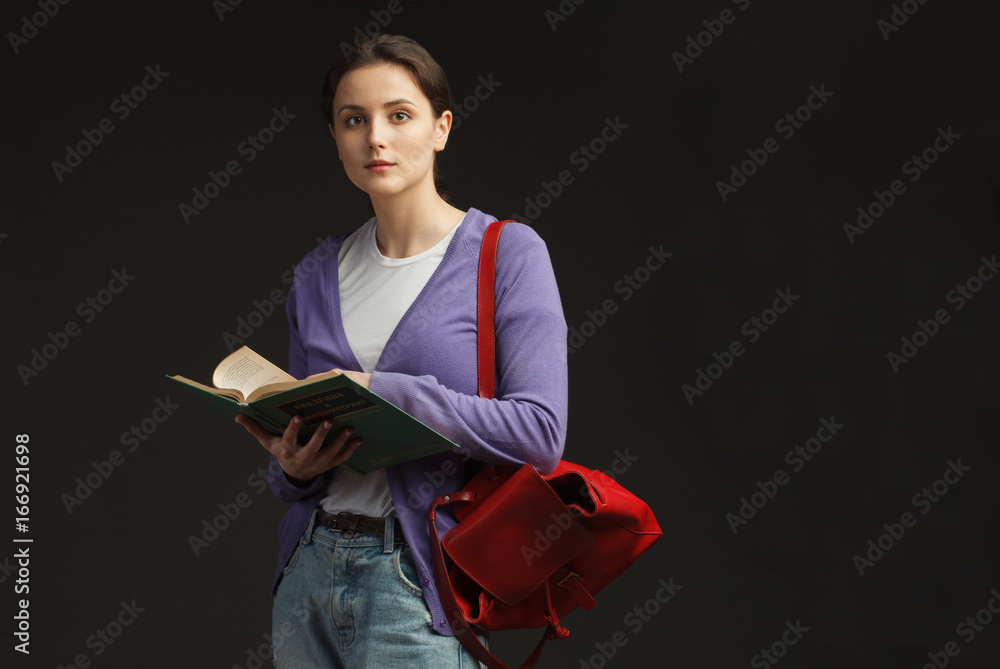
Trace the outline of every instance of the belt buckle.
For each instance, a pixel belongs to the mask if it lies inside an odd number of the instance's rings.
[[[337,522],[338,528],[346,525],[347,529],[343,532],[342,537],[348,539],[353,538],[356,534],[361,518],[360,514],[354,514],[346,512],[339,512],[337,518]]]

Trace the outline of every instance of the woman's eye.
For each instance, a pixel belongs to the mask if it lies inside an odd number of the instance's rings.
[[[345,125],[349,127],[354,127],[358,125],[363,122],[363,117],[355,115],[345,119]]]
[[[404,111],[397,111],[392,114],[393,120],[399,121],[403,121],[409,119],[410,115]]]

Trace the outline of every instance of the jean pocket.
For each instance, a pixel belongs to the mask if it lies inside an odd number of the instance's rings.
[[[419,577],[410,549],[406,546],[400,546],[394,550],[392,556],[393,570],[396,579],[403,588],[413,596],[422,598],[423,594],[422,588],[418,585]]]
[[[283,578],[289,575],[294,569],[296,565],[303,547],[303,542],[300,540],[284,568],[282,572],[282,576]]]

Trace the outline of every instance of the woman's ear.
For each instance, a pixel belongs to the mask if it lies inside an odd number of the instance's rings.
[[[450,110],[445,110],[436,121],[436,132],[434,144],[434,150],[439,151],[445,148],[450,133],[450,129],[452,125],[453,115]]]

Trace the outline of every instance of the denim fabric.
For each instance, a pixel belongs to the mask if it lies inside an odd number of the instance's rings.
[[[387,522],[387,536],[333,530],[314,524],[315,513],[285,569],[275,597],[273,609],[272,640],[276,669],[385,669],[402,668],[479,669],[481,665],[466,651],[455,637],[433,632],[433,620],[423,596],[417,571],[409,548],[392,535],[392,522]]]

